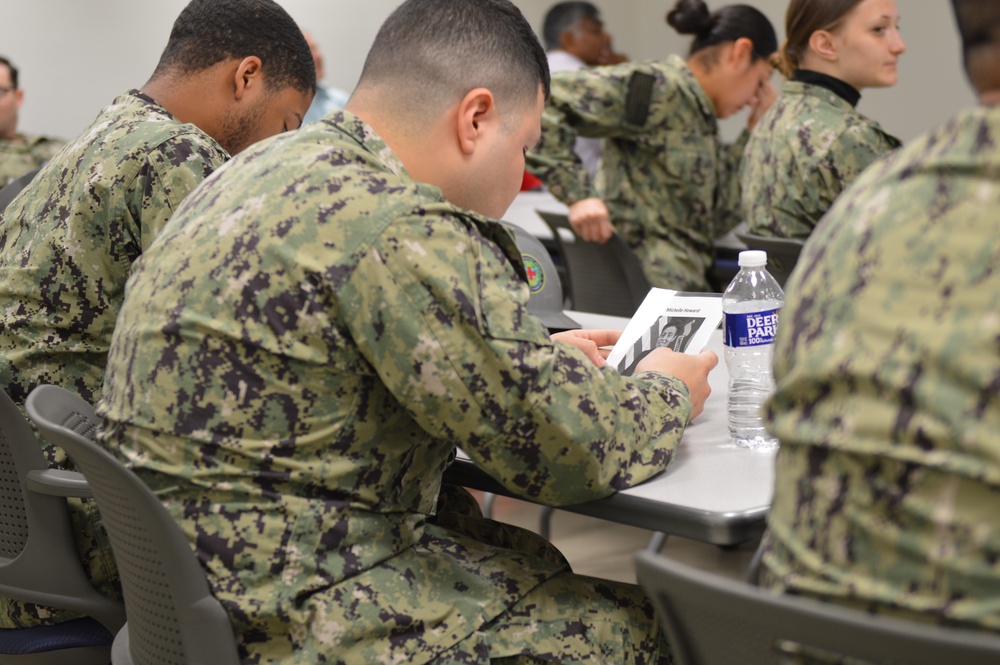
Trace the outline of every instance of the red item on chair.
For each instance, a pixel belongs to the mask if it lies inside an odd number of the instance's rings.
[[[537,189],[543,185],[542,181],[526,171],[525,170],[520,191],[529,191]]]

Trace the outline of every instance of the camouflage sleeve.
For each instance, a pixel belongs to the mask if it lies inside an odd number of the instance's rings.
[[[621,65],[553,73],[550,98],[542,117],[542,135],[540,143],[528,154],[527,165],[530,172],[540,178],[557,198],[569,205],[586,198],[597,196],[586,169],[574,152],[574,144],[577,137],[598,138],[621,138],[641,134],[646,126],[653,93],[651,81],[655,79],[652,69],[631,63]]]
[[[527,291],[498,247],[454,216],[428,215],[417,212],[395,223],[372,252],[365,256],[342,290],[340,301],[353,339],[380,376],[381,381],[427,433],[462,447],[478,465],[511,490],[542,503],[557,505],[593,500],[651,477],[667,467],[691,413],[686,385],[670,376],[648,373],[636,378],[621,377],[609,368],[599,369],[570,345],[551,342],[538,320],[526,312]]]
[[[849,126],[837,139],[836,144],[831,147],[825,159],[818,164],[819,191],[827,208],[832,205],[839,195],[859,177],[868,167],[899,146],[899,141],[884,132],[873,124],[859,124]]]
[[[133,218],[141,220],[140,238],[141,250],[145,251],[162,230],[189,192],[204,180],[228,159],[228,155],[219,147],[201,137],[189,134],[175,137],[149,151],[146,161],[140,169],[135,184],[134,195],[129,205]]]
[[[718,237],[733,229],[744,218],[742,204],[741,181],[741,171],[743,155],[751,132],[744,130],[733,144],[722,144],[720,149],[719,188],[719,199],[715,208],[716,214],[714,236]]]

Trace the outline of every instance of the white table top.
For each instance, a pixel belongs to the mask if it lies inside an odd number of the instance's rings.
[[[501,219],[522,228],[535,237],[541,240],[553,240],[552,231],[536,213],[538,209],[559,213],[568,213],[568,207],[559,201],[550,193],[546,191],[531,191],[519,193]]]
[[[759,536],[763,530],[773,491],[775,449],[758,451],[740,448],[729,442],[727,419],[728,372],[725,366],[721,331],[717,331],[707,347],[719,354],[720,364],[708,377],[712,391],[704,410],[686,429],[673,461],[664,473],[646,482],[605,499],[560,509],[586,514],[636,526],[722,545],[734,545]],[[587,328],[623,329],[628,319],[570,311],[569,315]],[[471,486],[490,491],[498,489],[475,484]]]

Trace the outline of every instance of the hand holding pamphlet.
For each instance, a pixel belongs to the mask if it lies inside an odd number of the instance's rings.
[[[700,353],[707,343],[712,333],[719,325],[722,319],[721,294],[681,292],[666,289],[652,288],[628,324],[608,358],[608,365],[616,368],[622,375],[631,375],[638,363],[654,348],[665,347],[675,351],[693,355]]]

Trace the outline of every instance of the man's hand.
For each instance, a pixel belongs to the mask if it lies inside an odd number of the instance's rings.
[[[707,349],[695,356],[675,352],[662,347],[654,349],[638,363],[634,373],[653,371],[671,375],[683,381],[688,387],[692,406],[691,419],[703,412],[705,402],[711,391],[708,381],[708,374],[718,363],[718,355]]]
[[[614,228],[611,223],[608,211],[602,200],[598,198],[590,198],[581,200],[570,206],[568,218],[571,225],[578,237],[585,241],[591,242],[604,243],[608,241],[614,233]]]
[[[584,352],[591,361],[598,367],[606,366],[606,359],[610,353],[610,349],[600,347],[613,346],[621,336],[621,331],[613,330],[574,330],[554,334],[550,337],[554,341],[560,341],[571,345]]]

